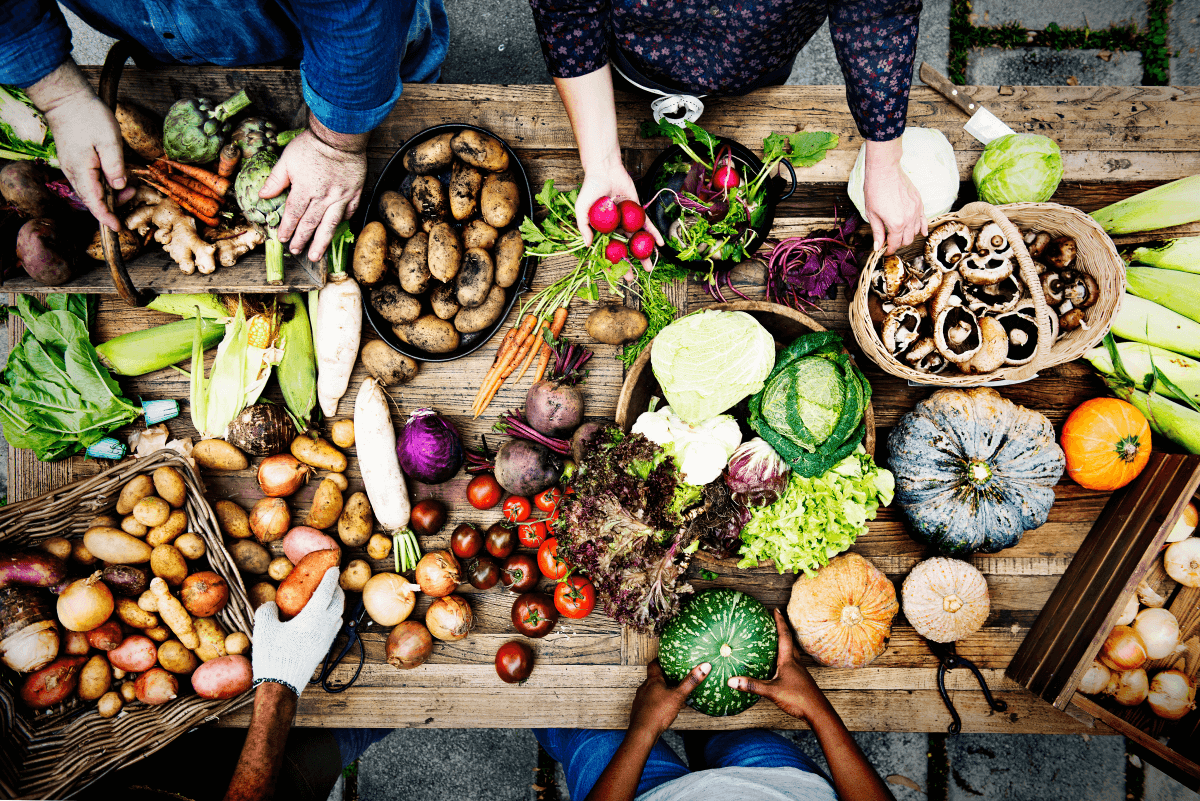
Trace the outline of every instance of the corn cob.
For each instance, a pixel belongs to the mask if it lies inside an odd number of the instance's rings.
[[[1113,334],[1124,339],[1145,343],[1200,359],[1200,324],[1153,302],[1127,293],[1123,297],[1120,311],[1114,318],[1111,329]]]

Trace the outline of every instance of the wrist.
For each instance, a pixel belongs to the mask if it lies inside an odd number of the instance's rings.
[[[634,747],[643,749],[648,752],[653,746],[663,732],[646,725],[631,724],[626,733],[625,737],[625,741]]]
[[[310,133],[318,142],[334,150],[344,153],[359,155],[365,153],[370,134],[344,134],[331,130],[319,121],[310,111],[308,117]]]
[[[68,58],[54,70],[30,86],[25,91],[34,105],[46,115],[50,115],[57,109],[71,102],[81,99],[98,99],[91,85],[73,60]]]
[[[622,155],[618,144],[615,139],[609,144],[580,147],[580,158],[585,174],[595,173],[597,174],[606,173],[614,169],[623,169]]]

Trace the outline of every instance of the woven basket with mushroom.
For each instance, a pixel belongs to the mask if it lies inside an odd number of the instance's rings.
[[[1075,359],[1101,339],[1112,319],[1124,289],[1124,267],[1111,242],[1095,222],[1076,210],[1054,204],[1015,204],[999,207],[977,202],[932,221],[928,236],[888,257],[875,252],[862,272],[850,311],[852,327],[861,348],[888,373],[926,384],[965,386],[993,380],[1026,380],[1044,368]]]

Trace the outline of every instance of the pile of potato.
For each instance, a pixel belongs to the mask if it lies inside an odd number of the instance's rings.
[[[450,353],[495,323],[503,314],[507,289],[517,281],[525,245],[516,226],[521,199],[518,184],[509,172],[509,155],[498,139],[470,129],[439,134],[406,151],[403,162],[408,174],[398,191],[383,192],[378,209],[386,224],[373,222],[364,227],[355,246],[354,275],[368,292],[371,305],[402,341],[432,354]]]

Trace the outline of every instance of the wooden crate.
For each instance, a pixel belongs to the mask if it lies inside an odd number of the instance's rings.
[[[1182,643],[1200,636],[1200,588],[1183,588],[1165,575],[1161,555],[1166,539],[1188,502],[1200,499],[1200,456],[1155,453],[1137,481],[1113,494],[1004,674],[1061,710],[1073,705],[1125,735],[1153,764],[1193,789],[1200,788],[1200,712],[1194,711],[1180,721],[1166,721],[1153,714],[1147,703],[1125,708],[1106,696],[1090,696],[1077,692],[1078,684],[1142,580],[1168,600],[1165,606],[1179,619]],[[1146,669],[1151,678],[1156,671],[1173,667],[1180,657],[1174,656],[1148,662]],[[1195,645],[1188,653],[1187,669],[1195,676],[1200,646]]]

